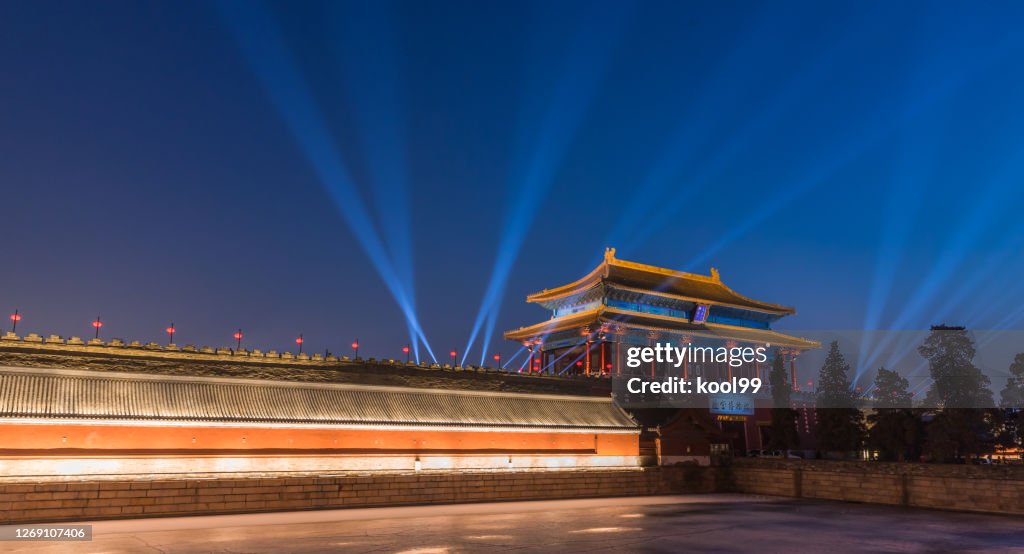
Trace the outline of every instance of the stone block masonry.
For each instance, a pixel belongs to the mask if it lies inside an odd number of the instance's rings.
[[[298,476],[202,479],[198,478],[77,482],[36,482],[0,483],[0,524],[260,512],[431,504],[626,496],[712,492],[715,486],[713,473],[705,468],[680,467],[606,471],[480,472],[476,473],[426,472],[411,474],[374,474],[335,476]]]
[[[926,508],[1012,514],[1024,514],[1024,466],[983,466],[881,463],[873,462],[804,461],[740,459],[724,470],[735,492],[807,498],[860,502]]]
[[[429,504],[725,492],[873,503],[899,506],[1024,515],[1024,467],[959,466],[819,461],[738,460],[726,467],[679,466],[628,470],[587,470],[381,473],[334,476],[297,475],[270,477],[238,477],[80,481],[25,481],[0,483],[0,524],[303,510]]]

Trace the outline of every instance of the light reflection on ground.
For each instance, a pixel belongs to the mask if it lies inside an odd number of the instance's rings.
[[[893,552],[1024,552],[1024,518],[898,508],[873,505],[722,494],[453,505],[174,518],[95,523],[93,543],[0,542],[0,551],[33,553],[158,552],[169,554],[200,552],[401,552],[411,554],[511,551],[604,552],[710,552],[721,553],[763,551],[794,553]]]

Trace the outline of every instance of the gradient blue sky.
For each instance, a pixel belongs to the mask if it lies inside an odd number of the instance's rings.
[[[356,336],[366,356],[397,357],[408,338],[405,318],[349,223],[353,207],[310,161],[325,155],[343,164],[391,263],[415,292],[416,312],[438,356],[465,346],[499,257],[510,262],[488,350],[513,353],[499,332],[547,318],[545,310],[523,303],[525,294],[573,280],[593,267],[605,246],[616,246],[621,258],[705,273],[714,265],[738,292],[799,309],[780,329],[920,328],[943,321],[981,328],[1020,328],[1024,269],[1024,156],[1024,7],[1017,3],[822,3],[691,2],[611,3],[437,2],[363,5],[342,3],[220,4],[201,2],[0,2],[0,253],[0,309],[25,312],[19,331],[88,336],[92,318],[104,316],[106,337],[163,341],[166,324],[176,322],[179,343],[226,345],[241,326],[249,346],[284,349],[302,332],[308,349],[344,352]]]

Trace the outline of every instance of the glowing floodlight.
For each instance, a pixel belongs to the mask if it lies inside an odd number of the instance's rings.
[[[169,344],[173,344],[174,342],[174,335],[176,330],[173,323],[171,323],[171,325],[166,328],[166,332],[168,333],[169,337]]]
[[[325,123],[325,118],[297,63],[293,60],[273,14],[269,8],[261,3],[243,3],[222,2],[217,5],[260,81],[337,209],[341,214],[404,315],[416,350],[421,341],[433,359],[434,355],[416,314],[407,251],[402,241],[390,245],[399,249],[398,260],[393,260],[386,254],[391,250],[376,230],[376,225],[344,159],[339,155],[332,132]]]
[[[91,323],[95,330],[95,333],[94,338],[98,339],[99,331],[103,324],[101,321],[100,317],[97,317],[95,321]]]
[[[10,317],[12,324],[12,332],[16,332],[16,328],[17,324],[22,318],[17,308],[14,313]]]
[[[298,346],[298,350],[299,354],[301,354],[304,341],[303,336],[301,333],[295,340],[295,341]]]
[[[360,345],[358,339],[355,339],[351,345],[351,347],[355,353],[355,359],[359,359],[359,347]]]
[[[404,346],[403,345],[402,351],[406,356],[406,363],[408,364],[410,361],[410,353],[411,349],[409,345],[408,344]]]
[[[243,334],[241,329],[239,329],[233,336],[236,340],[236,349],[239,350],[241,349],[241,342],[244,335]]]
[[[477,339],[481,338],[481,364],[486,357],[511,271],[521,251],[540,204],[554,182],[555,176],[568,154],[590,106],[609,70],[614,50],[624,36],[630,8],[629,3],[610,3],[601,9],[589,10],[579,18],[575,33],[569,35],[563,59],[565,64],[559,79],[549,88],[545,87],[545,98],[534,100],[547,103],[534,119],[521,121],[523,128],[519,135],[513,167],[516,172],[509,176],[510,187],[517,192],[505,213],[505,223],[488,283],[463,354],[464,363]],[[554,36],[565,35],[565,30],[559,26],[545,29]]]

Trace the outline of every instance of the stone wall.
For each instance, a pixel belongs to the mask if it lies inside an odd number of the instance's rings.
[[[426,504],[722,492],[733,492],[995,513],[1024,514],[1024,468],[814,461],[738,460],[726,467],[678,466],[629,470],[590,470],[382,473],[340,476],[241,477],[32,482],[28,481],[0,483],[0,524],[280,511]]]
[[[1015,514],[1024,514],[1024,466],[982,466],[859,462],[739,459],[723,470],[734,491],[747,493],[885,504],[915,507]]]
[[[648,495],[694,492],[711,492],[716,488],[713,471],[704,468],[677,467],[606,471],[480,472],[476,473],[426,472],[410,474],[370,474],[346,476],[308,476],[199,479],[13,483],[0,484],[0,524],[213,514],[426,504]]]

